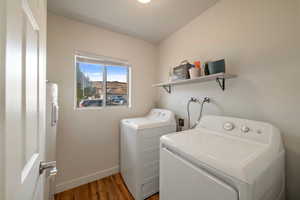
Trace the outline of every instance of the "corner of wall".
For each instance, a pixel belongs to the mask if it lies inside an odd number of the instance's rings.
[[[154,84],[158,82],[159,82],[160,77],[159,76],[158,71],[159,73],[160,63],[160,43],[156,44],[155,45],[155,66],[154,70],[155,68],[154,80],[153,78]],[[158,107],[159,106],[158,101],[159,97],[158,88],[154,88],[154,91],[155,89],[153,100],[154,98],[154,107]]]

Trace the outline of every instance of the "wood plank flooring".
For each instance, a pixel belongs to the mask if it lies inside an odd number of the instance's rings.
[[[70,190],[55,195],[55,200],[134,200],[134,199],[126,187],[120,174],[116,174],[109,177],[96,181],[86,184]],[[149,200],[159,200],[159,196],[158,194],[146,199]]]

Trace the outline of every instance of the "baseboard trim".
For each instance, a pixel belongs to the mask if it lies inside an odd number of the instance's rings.
[[[117,173],[119,172],[119,166],[117,166],[97,172],[89,175],[73,179],[69,181],[64,182],[57,185],[56,186],[55,193],[59,193],[85,184],[95,181]]]

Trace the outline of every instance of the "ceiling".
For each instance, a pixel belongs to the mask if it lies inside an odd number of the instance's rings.
[[[148,4],[142,4],[135,0],[48,0],[48,8],[50,12],[84,22],[85,23],[92,24],[118,32],[141,38],[148,41],[155,43],[159,42],[198,16],[207,9],[216,3],[219,0],[153,0]]]

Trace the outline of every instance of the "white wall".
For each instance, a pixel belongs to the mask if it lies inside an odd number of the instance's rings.
[[[300,105],[300,86],[299,82],[300,66],[300,17],[298,0],[222,0],[197,18],[162,42],[159,47],[160,55],[157,81],[166,81],[170,67],[175,66],[183,60],[188,59],[192,61],[198,60],[205,61],[217,59],[225,57],[228,72],[238,75],[238,78],[227,81],[227,89],[223,93],[215,81],[207,83],[176,86],[172,94],[167,94],[161,89],[158,96],[159,105],[173,110],[181,117],[186,117],[186,101],[192,96],[203,97],[207,95],[213,99],[213,103],[205,107],[205,113],[233,116],[270,122],[281,129],[284,136],[287,155],[287,189],[289,199],[294,200],[300,199],[300,128],[299,123]]]
[[[50,13],[48,17],[48,80],[59,84],[59,101],[60,109],[57,144],[57,159],[59,172],[57,178],[58,190],[66,189],[66,187],[75,185],[91,178],[108,174],[116,171],[119,164],[119,121],[123,118],[142,115],[149,111],[153,106],[155,91],[151,86],[154,82],[155,69],[156,65],[156,48],[150,43],[124,35],[105,30],[94,26],[85,24],[54,15]],[[88,110],[82,111],[74,110],[73,106],[74,98],[74,50],[79,50],[95,54],[127,60],[132,64],[132,108],[125,107],[105,108],[101,110]]]

